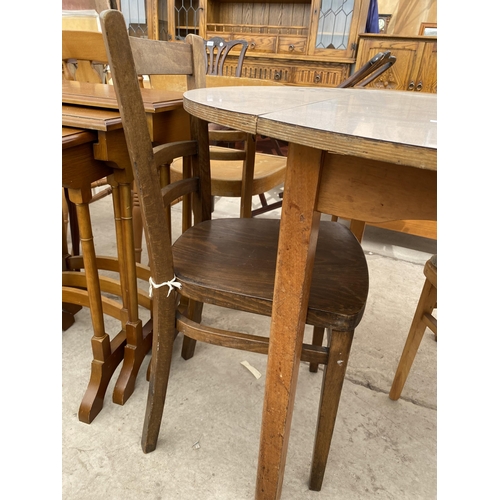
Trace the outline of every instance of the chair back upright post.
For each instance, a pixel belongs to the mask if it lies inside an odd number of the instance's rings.
[[[152,279],[158,283],[171,280],[173,271],[170,249],[171,245],[165,207],[169,206],[159,194],[161,190],[158,168],[178,156],[187,156],[181,148],[172,153],[172,149],[177,144],[159,146],[153,149],[149,132],[137,75],[146,74],[177,74],[186,75],[188,89],[205,86],[205,69],[203,39],[194,35],[188,35],[185,44],[173,43],[129,37],[122,13],[115,10],[108,10],[101,14],[104,38],[126,140],[138,190],[149,195],[142,197],[141,208],[144,222],[149,227],[146,231]],[[194,217],[197,222],[210,218],[210,180],[207,122],[191,117],[191,134],[194,140],[185,142],[187,150],[196,150],[197,154],[193,156],[192,167],[194,173],[199,179],[204,178],[204,182],[199,181],[200,193],[193,197],[193,207]],[[155,245],[165,249],[162,255],[151,251],[150,238],[155,240]],[[168,186],[164,189],[163,196],[172,191],[172,186]]]

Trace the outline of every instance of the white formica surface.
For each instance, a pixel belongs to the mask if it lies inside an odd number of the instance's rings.
[[[184,106],[187,111],[199,117],[225,125],[241,128],[245,131],[270,135],[278,139],[335,151],[340,138],[363,139],[372,147],[381,142],[398,146],[423,148],[435,156],[437,148],[437,98],[436,94],[365,89],[338,89],[282,86],[284,87],[230,87],[198,89],[184,92]],[[310,144],[314,133],[320,144]],[[426,164],[417,166],[432,167]]]

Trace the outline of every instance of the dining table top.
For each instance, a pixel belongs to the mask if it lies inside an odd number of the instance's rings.
[[[219,87],[190,90],[184,93],[184,107],[188,112],[208,121],[233,127],[250,133],[259,134],[339,154],[351,155],[433,170],[437,170],[437,98],[436,94],[368,89],[347,89],[282,86],[278,87],[248,87]]]
[[[118,110],[118,105],[115,92],[113,85],[107,84],[100,84],[62,80],[62,103],[67,104]],[[182,93],[177,91],[173,91],[157,89],[141,88],[141,91],[146,113],[155,113],[182,106]]]

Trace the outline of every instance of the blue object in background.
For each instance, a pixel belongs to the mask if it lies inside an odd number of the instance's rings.
[[[379,33],[379,23],[378,4],[378,0],[370,0],[370,2],[366,26],[366,33]]]

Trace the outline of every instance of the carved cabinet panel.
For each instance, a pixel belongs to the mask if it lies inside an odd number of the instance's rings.
[[[379,52],[390,50],[397,59],[395,64],[372,83],[368,87],[424,92],[437,93],[437,38],[424,36],[412,37],[377,35],[360,35],[360,39],[356,64],[356,70],[368,61]]]
[[[245,39],[249,44],[243,67],[243,76],[276,80],[292,84],[331,86],[336,86],[349,75],[349,70],[355,61],[358,35],[364,33],[370,0],[138,0],[144,3],[148,37],[153,39],[182,40],[189,33],[195,33],[207,39],[213,36],[219,36],[226,39]],[[121,0],[122,10],[130,0]]]

